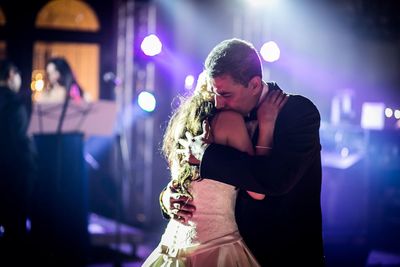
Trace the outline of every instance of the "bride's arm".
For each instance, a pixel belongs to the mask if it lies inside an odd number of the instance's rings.
[[[272,149],[273,143],[273,136],[277,117],[280,110],[286,102],[288,97],[285,93],[284,95],[280,90],[274,90],[269,92],[263,101],[262,101],[257,110],[257,116],[259,124],[259,130],[258,141],[256,147],[256,155],[266,155],[270,154]]]
[[[251,155],[254,155],[254,149],[247,131],[244,120],[241,114],[231,111],[222,111],[217,113],[211,123],[212,134],[214,138],[214,142],[219,144],[226,145],[230,146],[243,152],[246,152]],[[255,199],[260,200],[264,199],[265,195],[249,191],[247,191],[251,197]]]

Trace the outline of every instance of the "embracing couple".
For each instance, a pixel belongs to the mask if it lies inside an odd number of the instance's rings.
[[[241,39],[230,39],[221,42],[211,51],[205,62],[204,71],[199,77],[194,93],[184,99],[170,119],[164,138],[163,149],[171,171],[171,181],[160,196],[160,203],[164,216],[170,220],[158,246],[146,260],[142,266],[228,266],[324,266],[320,197],[321,187],[321,167],[319,131],[320,117],[318,110],[311,101],[300,95],[287,95],[274,83],[263,81],[261,60],[253,45]]]

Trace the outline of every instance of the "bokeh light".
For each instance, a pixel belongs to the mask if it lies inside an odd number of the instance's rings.
[[[145,37],[141,44],[141,48],[144,53],[149,56],[154,56],[162,52],[162,44],[160,40],[155,34],[148,35],[150,36]]]
[[[156,101],[155,97],[152,93],[144,91],[138,95],[138,103],[141,109],[142,109],[147,112],[153,112],[156,106]]]
[[[273,41],[270,41],[266,43],[261,47],[260,53],[263,59],[267,62],[273,62],[277,61],[280,57],[280,50],[277,44]]]

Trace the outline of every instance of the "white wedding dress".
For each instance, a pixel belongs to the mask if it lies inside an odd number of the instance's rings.
[[[192,182],[190,190],[196,210],[187,225],[181,223],[175,220],[170,220],[158,246],[145,261],[142,266],[165,266],[220,267],[242,266],[240,267],[260,266],[242,239],[239,233],[234,214],[237,191],[234,187],[226,184],[211,180],[205,179]]]

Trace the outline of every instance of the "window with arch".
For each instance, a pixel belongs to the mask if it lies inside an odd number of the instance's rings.
[[[47,3],[39,12],[36,19],[36,27],[39,28],[58,29],[65,30],[84,31],[88,31],[97,32],[100,28],[99,22],[96,14],[88,4],[83,1],[79,0],[52,0]]]
[[[77,42],[73,40],[67,42],[53,41],[55,42],[38,40],[34,43],[33,60],[32,85],[31,86],[35,102],[35,95],[43,93],[41,87],[36,88],[36,84],[43,84],[42,80],[45,76],[45,66],[48,59],[55,56],[60,56],[65,58],[71,66],[78,81],[93,100],[98,100],[99,94],[100,44]],[[38,13],[36,18],[35,25],[38,29],[50,30],[75,31],[78,35],[82,32],[98,32],[100,29],[99,20],[94,10],[86,3],[82,0],[50,0]]]

